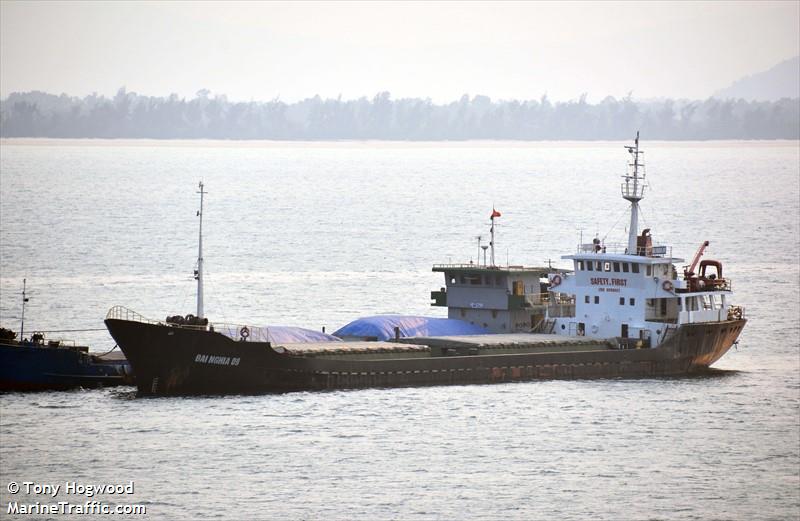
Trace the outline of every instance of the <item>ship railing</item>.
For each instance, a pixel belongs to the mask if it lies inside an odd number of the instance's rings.
[[[264,327],[241,324],[215,323],[209,323],[209,325],[185,324],[178,324],[146,318],[139,313],[120,305],[116,305],[109,310],[105,319],[116,319],[150,324],[163,325],[185,329],[215,331],[235,340],[247,341],[266,342],[270,341],[268,327]]]
[[[547,309],[548,317],[552,318],[565,317],[575,317],[575,304],[560,304],[550,303]]]
[[[588,253],[605,254],[617,254],[622,255],[635,254],[628,252],[627,243],[602,243],[598,244],[592,243],[585,243],[577,245],[577,253],[582,254]],[[660,257],[672,258],[672,247],[667,245],[654,245],[647,248],[647,251],[639,252],[641,256],[650,257]]]
[[[736,320],[745,318],[745,306],[733,306],[733,305],[728,308],[728,312],[727,319],[730,320]]]
[[[737,320],[745,317],[745,309],[741,306],[730,306],[727,308],[720,308],[683,311],[679,312],[679,318],[678,322],[682,324],[693,323],[710,323]]]
[[[144,323],[155,324],[159,324],[160,321],[149,319],[138,313],[123,306],[115,305],[108,312],[105,319],[113,319],[130,321]]]
[[[210,325],[210,330],[217,332],[234,340],[241,341],[264,342],[270,342],[269,327],[263,327],[233,324],[225,324],[215,323]]]
[[[438,270],[447,269],[488,269],[501,271],[522,270],[528,270],[535,271],[539,269],[535,267],[527,267],[519,265],[509,265],[505,266],[499,265],[492,266],[484,264],[468,263],[449,263],[445,264],[433,264],[433,270],[440,269]],[[553,267],[553,271],[557,271],[557,269]]]
[[[541,303],[550,305],[553,304],[558,305],[562,304],[564,305],[575,304],[575,298],[570,294],[553,291],[554,292],[543,293],[539,294],[538,298]]]

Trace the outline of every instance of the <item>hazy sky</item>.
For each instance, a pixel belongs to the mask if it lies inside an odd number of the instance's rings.
[[[1,0],[0,6],[0,95],[35,89],[81,96],[94,92],[111,96],[122,86],[141,94],[193,96],[202,87],[236,100],[299,99],[310,96],[354,98],[387,90],[394,97],[429,97],[438,102],[457,99],[463,94],[485,94],[495,99],[532,99],[546,93],[554,100],[572,99],[585,92],[593,102],[607,95],[621,97],[631,90],[636,98],[661,97],[703,98],[747,74],[757,73],[800,53],[800,1],[771,2],[559,2],[327,3],[98,2],[42,2]]]

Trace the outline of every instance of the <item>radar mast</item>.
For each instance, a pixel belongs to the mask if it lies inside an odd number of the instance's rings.
[[[639,201],[644,198],[644,192],[646,185],[645,177],[644,152],[639,150],[639,132],[637,131],[635,141],[633,146],[625,146],[631,156],[631,161],[628,165],[628,172],[623,176],[624,182],[621,186],[622,197],[631,203],[631,212],[627,253],[633,255],[638,254],[637,248]]]
[[[203,237],[202,231],[203,213],[203,197],[205,193],[202,180],[199,185],[200,203],[200,208],[197,213],[199,220],[199,230],[198,251],[197,268],[194,275],[197,282],[197,311],[196,315],[198,319],[203,318],[204,311],[203,306],[203,245],[202,241]]]

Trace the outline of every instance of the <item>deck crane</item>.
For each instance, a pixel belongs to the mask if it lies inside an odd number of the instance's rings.
[[[692,263],[688,266],[684,267],[684,278],[688,279],[695,275],[694,271],[703,254],[705,250],[709,245],[709,241],[705,240],[701,245],[693,258]]]

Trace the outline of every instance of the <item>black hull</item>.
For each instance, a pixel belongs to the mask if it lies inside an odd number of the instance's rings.
[[[745,319],[682,326],[659,347],[648,349],[599,349],[595,350],[461,356],[434,356],[409,353],[407,358],[364,359],[341,357],[296,356],[277,352],[267,343],[234,341],[221,334],[200,330],[116,319],[106,319],[107,328],[133,367],[139,392],[145,395],[240,394],[330,389],[494,383],[543,379],[563,379],[676,376],[703,371],[725,354],[734,342],[745,323]]]

